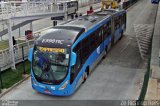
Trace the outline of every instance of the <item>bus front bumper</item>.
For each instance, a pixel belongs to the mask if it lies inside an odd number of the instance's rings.
[[[56,96],[69,96],[73,93],[71,89],[71,86],[68,84],[65,89],[61,90],[59,90],[57,86],[57,89],[56,87],[51,85],[47,85],[35,82],[32,78],[31,81],[32,79],[32,87],[34,90],[44,94]]]

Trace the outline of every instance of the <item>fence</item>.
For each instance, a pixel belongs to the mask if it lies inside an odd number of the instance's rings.
[[[14,46],[14,52],[15,60],[16,64],[23,61],[22,52],[22,48],[23,46],[25,60],[26,60],[28,56],[28,52],[29,48],[33,47],[33,44],[35,39],[27,41],[26,42],[20,43]],[[5,70],[11,67],[12,63],[10,56],[9,48],[6,49],[1,51],[0,52],[0,63],[1,71]]]
[[[67,7],[65,3],[62,4],[64,5],[60,5],[57,3],[61,1],[56,2],[58,1],[50,1],[52,2],[45,1],[37,2],[33,1],[25,2],[15,1],[11,1],[9,2],[1,2],[0,5],[1,9],[0,7],[0,20],[8,19],[12,17],[19,17],[28,16],[35,15],[46,14],[57,13],[61,13],[66,12],[66,7]]]

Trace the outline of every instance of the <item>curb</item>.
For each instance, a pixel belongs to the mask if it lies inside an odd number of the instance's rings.
[[[18,82],[16,83],[12,86],[3,92],[2,90],[2,93],[0,94],[0,98],[4,95],[8,93],[9,92],[22,83],[27,80],[30,76],[29,74],[28,76],[27,76]]]

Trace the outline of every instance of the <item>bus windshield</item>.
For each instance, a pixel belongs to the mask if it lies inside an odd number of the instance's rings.
[[[68,71],[69,59],[69,49],[59,48],[55,48],[39,47],[35,47],[33,57],[33,73],[37,81],[42,83],[51,84],[58,84],[62,82],[66,76]]]

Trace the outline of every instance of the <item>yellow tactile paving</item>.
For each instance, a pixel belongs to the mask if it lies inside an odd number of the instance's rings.
[[[146,95],[146,100],[157,100],[157,88],[158,84],[157,86],[157,80],[155,79],[149,79],[149,81]]]
[[[158,82],[158,86],[157,95],[159,101],[160,99],[160,82]]]

